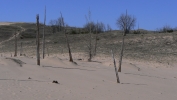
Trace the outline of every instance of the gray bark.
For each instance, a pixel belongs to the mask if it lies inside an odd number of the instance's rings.
[[[37,42],[37,65],[40,65],[40,55],[39,51],[40,47],[39,49],[40,44],[39,35],[39,15],[36,16],[36,22],[37,20],[36,24],[37,22],[37,40],[36,38]]]
[[[18,56],[17,55],[17,41],[16,32],[15,35],[15,52],[14,57]]]
[[[114,54],[112,50],[111,49],[113,61],[115,69],[116,76],[117,80],[117,83],[121,83],[120,82],[117,70],[116,63],[114,56]]]
[[[124,47],[124,39],[125,35],[123,33],[122,41],[121,50],[119,62],[119,68],[118,72],[121,72],[121,68],[123,55]]]
[[[92,39],[91,28],[91,24],[90,24],[90,28],[89,32],[90,36],[89,47],[89,57],[88,61],[91,61],[92,57]],[[89,10],[89,20],[90,22],[89,23],[91,22],[90,19],[91,14]]]
[[[97,23],[96,30],[96,34],[95,45],[94,56],[96,56],[97,44],[97,42],[98,38],[97,40],[98,36],[98,32],[97,34],[98,26],[98,21]]]
[[[73,62],[71,51],[68,39],[66,32],[65,33],[67,45],[69,52],[69,54],[70,60],[68,61]]]
[[[73,60],[70,47],[68,38],[66,32],[66,28],[65,30],[66,26],[64,22],[64,20],[62,16],[62,12],[61,14],[62,22],[62,27],[63,25],[64,32],[66,39],[68,49],[69,53],[69,58],[70,60],[68,61],[73,62]]]
[[[45,9],[44,19],[43,32],[43,50],[42,48],[43,52],[43,60],[45,57],[45,29],[46,17],[46,6]]]

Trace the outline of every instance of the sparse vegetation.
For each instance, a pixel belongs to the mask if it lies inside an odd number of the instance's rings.
[[[96,33],[97,30],[97,33],[101,33],[105,32],[106,28],[105,30],[105,25],[101,22],[93,23],[95,22],[91,21],[87,23],[86,23],[83,28],[86,28],[84,29],[89,30],[91,26],[91,32]],[[109,29],[107,30],[110,30],[110,26]],[[96,28],[97,28],[97,29],[96,30]]]
[[[159,33],[171,33],[175,30],[168,25],[165,25],[165,26],[157,30]]]
[[[143,60],[160,62],[166,64],[168,63],[166,62],[173,62],[177,60],[175,56],[177,51],[176,40],[177,36],[177,32],[176,31],[172,33],[155,33],[151,31],[146,31],[144,32],[141,28],[141,32],[142,32],[147,34],[128,34],[125,39],[125,42],[126,48],[123,50],[127,53],[124,53],[124,59]],[[97,55],[98,57],[101,53],[102,54],[106,56],[110,56],[110,51],[112,48],[115,52],[115,58],[118,59],[120,52],[121,48],[122,32],[118,30],[113,30],[108,35],[107,32],[100,34],[98,34],[98,42],[99,40],[97,47]],[[47,47],[50,51],[50,55],[58,54],[63,53],[68,53],[68,50],[66,44],[65,35],[61,33],[57,34],[51,34],[51,32],[47,29],[51,29],[46,26],[46,43]],[[88,40],[88,35],[90,34],[68,34],[68,38],[70,39],[70,48],[72,49],[72,53],[77,53],[79,52],[84,54],[88,49],[86,45],[89,43],[85,41]],[[23,54],[26,54],[26,56],[32,56],[36,55],[36,44],[35,39],[36,33],[29,33],[29,35],[33,35],[35,37],[33,38],[29,38],[19,39],[20,35],[16,38],[18,38],[18,42],[17,47],[18,45],[18,50],[16,51],[20,51],[20,43],[23,42]],[[0,49],[1,54],[3,52],[9,54],[9,55],[14,52],[14,39],[7,42],[2,43]],[[92,39],[95,40],[96,34],[92,34]],[[9,37],[9,38],[13,36],[15,30],[14,30]],[[27,33],[28,28],[24,31],[26,35]],[[36,24],[34,24],[34,27],[36,27]],[[42,37],[42,33],[40,37],[41,39]],[[0,38],[2,41],[3,39],[4,38]],[[27,26],[29,25],[25,25],[23,26]],[[0,35],[2,32],[1,30]]]

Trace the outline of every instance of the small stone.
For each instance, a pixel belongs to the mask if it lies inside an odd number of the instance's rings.
[[[77,60],[81,60],[83,59],[79,59]]]
[[[60,84],[59,83],[59,82],[55,80],[54,79],[52,83]]]

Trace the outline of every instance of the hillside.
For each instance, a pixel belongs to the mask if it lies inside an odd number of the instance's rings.
[[[167,64],[168,65],[172,62],[176,62],[177,46],[176,47],[177,39],[177,32],[169,33],[154,33],[149,31],[144,34],[128,34],[125,38],[125,47],[124,58],[128,59],[144,61],[150,61]],[[0,37],[1,35],[0,41],[10,38],[15,30],[20,30],[22,29],[18,27],[23,27],[25,30],[21,32],[18,38],[18,50],[20,47],[20,43],[23,42],[23,50],[26,55],[30,56],[34,56],[36,52],[35,40],[36,32],[35,27],[36,29],[36,25],[32,23],[16,23],[18,24],[13,24],[4,26],[0,26],[1,31],[0,32]],[[102,33],[98,34],[98,41],[97,56],[101,55],[99,54],[103,54],[106,56],[111,56],[110,51],[112,49],[115,51],[117,59],[119,56],[120,48],[121,46],[122,36],[120,31],[113,31],[111,32]],[[53,34],[51,31],[51,27],[47,26],[46,31],[46,47],[47,47],[50,54],[58,54],[65,53],[69,52],[67,50],[65,38],[64,34],[62,32],[58,32]],[[84,54],[83,56],[87,56],[88,49],[87,47],[89,39],[89,37],[88,39],[89,34],[68,34],[69,40],[71,47],[72,53],[76,53],[80,52]],[[11,40],[2,44],[0,50],[1,54],[3,52],[7,53],[12,52],[13,54],[14,48],[14,41],[12,38]],[[92,44],[96,43],[95,42],[95,34],[93,34],[92,37]],[[43,27],[41,24],[40,33],[41,37],[42,37]],[[42,43],[42,39],[41,40],[41,45]],[[24,38],[19,38],[22,37]]]

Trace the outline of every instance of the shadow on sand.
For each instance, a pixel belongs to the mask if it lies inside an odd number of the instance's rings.
[[[69,68],[63,67],[59,67],[47,66],[42,66],[45,67],[54,68],[67,69],[75,69],[88,71],[94,71],[96,70],[91,70],[78,68]]]
[[[129,83],[122,83],[120,84],[125,84],[136,85],[148,85],[146,84],[141,84]]]
[[[26,82],[24,81],[28,82],[32,81],[30,82],[50,82],[48,81],[35,80],[31,79],[26,80],[28,79],[24,80],[12,79],[0,79],[0,81],[22,81]]]

